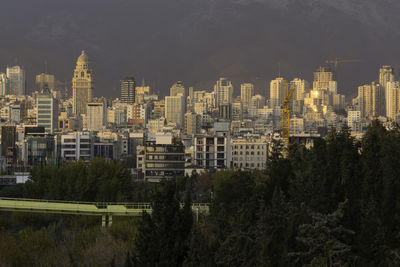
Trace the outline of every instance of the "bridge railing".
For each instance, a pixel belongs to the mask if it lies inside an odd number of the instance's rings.
[[[35,202],[51,203],[60,204],[60,203],[67,204],[77,204],[96,205],[100,205],[98,206],[105,205],[133,205],[131,206],[140,205],[145,206],[151,204],[147,202],[95,202],[75,201],[55,200],[38,199],[20,198],[16,198],[0,197],[0,200],[18,201]]]
[[[151,210],[152,208],[151,203],[145,202],[94,202],[76,201],[54,200],[37,199],[21,198],[16,198],[0,197],[0,200],[9,201],[15,202],[15,204],[20,204],[23,202],[30,202],[33,204],[41,203],[42,204],[60,204],[83,205],[90,205],[95,206],[99,209],[107,209],[108,206],[123,206],[127,209],[144,210]],[[208,211],[210,204],[208,203],[192,203],[192,209],[203,211]],[[182,209],[185,204],[182,203],[180,205]]]

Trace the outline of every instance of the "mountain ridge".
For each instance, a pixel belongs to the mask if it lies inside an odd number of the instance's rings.
[[[33,75],[44,71],[44,60],[48,61],[49,71],[55,74],[58,80],[70,82],[74,66],[81,49],[87,50],[96,75],[96,95],[118,97],[118,82],[123,76],[132,75],[140,82],[143,77],[162,95],[168,93],[169,86],[176,80],[183,80],[186,86],[194,85],[196,89],[210,89],[219,76],[226,76],[234,81],[235,95],[239,93],[239,83],[250,81],[256,84],[257,92],[265,95],[269,80],[279,75],[278,64],[282,75],[288,78],[300,76],[311,81],[313,71],[328,59],[340,58],[361,59],[363,63],[338,65],[339,91],[353,96],[357,86],[376,79],[379,66],[385,64],[396,65],[400,58],[397,54],[397,45],[400,40],[400,30],[395,27],[400,24],[396,11],[400,9],[400,3],[388,0],[377,1],[343,0],[336,1],[318,0],[311,1],[237,0],[197,0],[187,1],[179,0],[163,1],[159,0],[137,1],[113,0],[81,1],[37,0],[34,4],[27,0],[21,0],[6,4],[5,15],[0,18],[0,32],[4,38],[0,46],[0,68],[18,62],[27,68],[29,88],[33,87]],[[17,12],[22,4],[30,13]]]

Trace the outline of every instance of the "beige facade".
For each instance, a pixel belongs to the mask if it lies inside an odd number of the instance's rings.
[[[376,117],[384,115],[385,105],[385,88],[379,84],[372,83],[372,84],[363,85],[358,87],[358,95],[357,99],[358,109],[361,113],[361,118],[368,117]]]
[[[232,167],[240,169],[265,169],[266,167],[268,153],[268,145],[266,141],[261,139],[232,139],[231,143],[232,159]]]
[[[84,50],[79,57],[77,61],[72,81],[73,101],[73,113],[79,115],[86,114],[87,110],[87,104],[92,100],[93,88],[94,90],[93,74],[88,57]]]
[[[99,131],[103,129],[106,125],[107,121],[107,110],[104,102],[91,102],[87,104],[87,127],[89,131]]]
[[[296,78],[292,80],[290,84],[295,88],[292,99],[297,100],[303,100],[304,96],[304,93],[308,91],[309,87],[309,85],[307,81],[303,79],[297,78]]]
[[[233,98],[233,89],[234,89],[231,81],[230,81],[225,78],[220,78],[214,86],[214,90],[216,102],[216,106],[219,106],[225,104],[232,104]]]
[[[241,100],[243,108],[246,109],[250,108],[251,104],[251,100],[254,93],[254,85],[250,83],[243,83],[245,84],[241,84]]]
[[[184,122],[185,106],[184,98],[181,94],[176,96],[166,96],[165,99],[165,113],[167,121],[167,122],[171,122],[176,123],[177,127],[182,127],[184,126]]]
[[[181,81],[176,81],[178,82],[174,83],[170,89],[170,96],[176,96],[180,95],[184,96],[185,99],[186,97],[186,95],[185,88]]]
[[[197,134],[200,132],[201,126],[201,115],[194,113],[186,113],[185,116],[185,133],[188,135],[192,135]]]
[[[379,71],[379,83],[384,87],[386,87],[386,84],[389,82],[394,82],[394,71],[393,67],[386,65],[385,65],[381,67]]]
[[[54,91],[55,89],[55,76],[50,74],[40,73],[42,74],[36,75],[35,82],[36,90],[39,91],[40,91],[46,88],[47,87],[50,91]]]
[[[394,120],[400,109],[400,82],[387,82],[386,87],[386,116],[390,119]]]
[[[272,108],[281,106],[282,103],[284,98],[285,86],[287,82],[284,78],[275,78],[277,79],[271,81],[270,84],[270,107]]]
[[[150,87],[148,86],[137,86],[135,89],[135,102],[139,104],[143,104],[144,102],[144,97],[150,94]]]

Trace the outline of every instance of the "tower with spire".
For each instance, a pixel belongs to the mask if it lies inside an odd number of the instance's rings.
[[[77,115],[87,114],[87,104],[92,100],[92,96],[94,87],[93,74],[90,64],[89,59],[84,49],[81,54],[77,59],[76,66],[72,80],[73,102],[73,113]]]

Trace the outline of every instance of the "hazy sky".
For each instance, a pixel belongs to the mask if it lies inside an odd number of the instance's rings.
[[[96,84],[95,96],[118,96],[119,79],[127,75],[134,76],[140,84],[143,77],[154,89],[162,94],[167,93],[170,85],[177,80],[182,80],[186,86],[209,90],[220,75],[233,80],[236,86],[235,94],[239,94],[238,83],[250,81],[256,83],[258,92],[266,95],[266,82],[278,75],[278,61],[283,76],[289,78],[300,76],[311,80],[313,71],[327,59],[338,58],[360,59],[364,63],[343,64],[338,67],[339,91],[354,95],[358,85],[375,80],[379,66],[383,64],[391,64],[397,67],[400,58],[398,51],[400,36],[399,29],[400,19],[397,13],[400,8],[400,1],[384,0],[340,0],[336,1],[320,0],[308,1],[288,0],[96,0],[16,0],[3,3],[0,19],[0,65],[2,69],[17,62],[25,66],[28,76],[28,86],[33,87],[33,75],[44,71],[44,60],[48,61],[48,71],[56,75],[56,79],[70,83],[75,62],[82,49],[86,49],[95,72]]]

